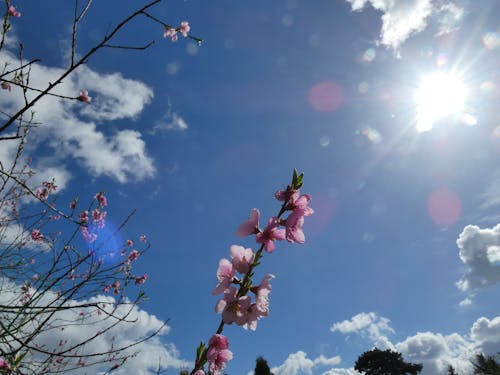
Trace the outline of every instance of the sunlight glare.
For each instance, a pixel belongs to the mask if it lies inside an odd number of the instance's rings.
[[[462,80],[458,75],[447,73],[439,73],[433,75],[427,76],[422,82],[415,95],[415,99],[418,107],[417,123],[416,127],[419,132],[430,131],[436,121],[451,115],[460,115],[465,107],[466,95],[466,89]]]

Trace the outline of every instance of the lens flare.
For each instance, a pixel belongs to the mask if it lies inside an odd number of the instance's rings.
[[[310,105],[316,110],[322,112],[334,111],[342,104],[343,100],[343,91],[341,86],[333,82],[327,81],[317,83],[310,88],[308,97]]]
[[[440,226],[449,226],[455,223],[459,219],[461,212],[461,201],[457,193],[446,187],[442,187],[432,192],[429,196],[427,202],[427,207],[428,213],[434,223]]]

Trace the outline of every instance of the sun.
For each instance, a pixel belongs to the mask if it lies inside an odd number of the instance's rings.
[[[428,131],[432,129],[436,121],[449,117],[462,115],[464,111],[467,97],[467,91],[462,79],[458,74],[452,73],[436,73],[424,77],[415,93],[415,99],[417,106],[417,120],[416,129],[420,132]]]

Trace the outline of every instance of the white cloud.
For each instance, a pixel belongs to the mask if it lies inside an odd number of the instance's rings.
[[[441,1],[434,5],[432,0],[345,0],[350,3],[353,11],[362,11],[366,5],[371,5],[373,8],[382,12],[382,27],[380,33],[380,43],[390,47],[396,49],[412,35],[422,32],[426,27],[433,14],[439,26],[439,33],[443,33],[452,30],[454,23],[458,22],[462,16],[463,10],[453,1]]]
[[[467,272],[457,283],[458,288],[464,291],[486,287],[500,282],[500,267],[496,264],[498,260],[498,252],[497,250],[500,245],[500,223],[494,227],[482,229],[474,225],[469,225],[464,228],[457,241],[457,245],[459,249],[459,257],[467,268]]]
[[[470,373],[471,369],[471,365],[470,360],[474,354],[471,343],[462,336],[456,333],[449,335],[443,335],[439,333],[425,332],[420,332],[395,345],[397,351],[401,353],[406,361],[423,364],[423,368],[422,375],[444,373],[450,364],[460,373]]]
[[[156,122],[155,126],[153,128],[149,133],[154,135],[159,132],[172,131],[184,131],[188,129],[188,126],[186,122],[182,117],[177,114],[169,111],[162,120]]]
[[[362,374],[352,368],[333,368],[321,374],[324,375],[359,375]]]
[[[472,299],[471,299],[467,297],[467,298],[463,299],[465,300],[460,301],[459,306],[462,307],[466,307],[472,305]]]
[[[119,368],[112,372],[118,374],[131,374],[144,375],[156,372],[159,362],[164,369],[169,368],[179,369],[190,366],[189,362],[180,358],[179,352],[173,344],[164,344],[161,338],[170,332],[170,327],[166,325],[162,328],[164,323],[155,316],[135,306],[129,314],[130,305],[123,304],[114,311],[113,316],[127,316],[128,322],[123,322],[108,330],[104,330],[116,319],[112,317],[104,318],[104,314],[99,316],[89,308],[61,310],[52,317],[49,325],[56,328],[45,330],[34,339],[33,345],[50,350],[59,350],[67,348],[81,342],[86,338],[91,337],[99,331],[103,332],[89,343],[91,344],[78,348],[78,354],[82,355],[94,353],[106,353],[112,348],[124,347],[150,335],[161,328],[160,333],[152,338],[126,350],[127,355],[135,355],[128,360]],[[19,298],[18,293],[19,287],[4,280],[2,284],[2,292],[0,296],[0,303],[14,306]],[[106,296],[97,296],[86,300],[77,301],[73,300],[67,302],[65,306],[75,306],[87,303],[99,302],[100,306],[105,306],[106,311],[111,312],[115,301],[114,297]],[[106,364],[97,364],[88,367],[72,370],[71,374],[100,373],[106,371],[115,363],[113,361]],[[55,294],[47,293],[45,298],[40,302],[41,306],[46,301],[55,299]],[[38,358],[36,353],[31,357],[26,357],[24,362]],[[80,312],[84,313],[85,318],[74,318],[79,316]],[[93,357],[83,359],[89,364]],[[100,358],[108,358],[107,353]],[[2,317],[6,319],[5,310]],[[63,327],[63,334],[61,329],[56,327]]]
[[[338,356],[328,358],[322,355],[314,359],[307,358],[307,353],[302,351],[298,351],[289,355],[283,364],[277,367],[274,367],[270,370],[276,375],[291,375],[308,374],[312,374],[312,370],[317,366],[330,366],[338,364],[341,362],[341,358]]]
[[[385,337],[385,333],[394,333],[394,330],[390,326],[390,320],[383,317],[379,317],[375,312],[365,313],[364,312],[354,316],[350,319],[335,323],[330,327],[330,331],[335,332],[337,331],[343,334],[349,334],[354,333],[368,336],[372,340],[378,340]]]
[[[431,332],[419,332],[399,342],[393,344],[382,335],[391,349],[400,352],[406,361],[423,364],[422,375],[445,374],[448,366],[452,365],[458,373],[471,373],[472,367],[470,360],[474,358],[475,353],[480,352],[490,355],[495,354],[500,346],[500,315],[492,319],[481,317],[474,322],[468,334],[462,334],[454,333],[447,335]],[[363,314],[359,314],[351,319],[337,324],[341,324],[339,329],[335,330],[346,334],[355,333],[362,334],[370,324],[351,324],[354,322],[365,321],[369,319],[354,318]],[[322,375],[347,375],[356,374],[352,368],[332,368]],[[381,339],[372,335],[368,336],[374,347],[384,350],[376,342]]]
[[[490,320],[490,319],[483,317],[477,320],[473,325],[471,331],[471,336],[475,343],[475,348],[480,351],[487,353],[496,353],[500,347],[500,316],[495,318]]]
[[[139,180],[154,176],[156,171],[151,158],[147,155],[145,144],[139,131],[127,129],[112,131],[95,122],[122,119],[135,119],[152,99],[153,94],[150,88],[140,82],[128,79],[117,73],[111,74],[100,74],[87,67],[83,66],[67,78],[53,92],[57,94],[72,97],[78,96],[81,89],[88,89],[93,103],[89,105],[75,100],[67,100],[47,95],[34,106],[35,120],[42,124],[32,130],[28,143],[29,151],[34,153],[37,146],[43,144],[52,148],[54,156],[51,160],[51,166],[45,163],[44,167],[63,168],[67,159],[72,158],[77,160],[93,177],[105,175],[124,183],[130,180]],[[62,74],[63,70],[59,68],[49,67],[34,64],[32,68],[30,80],[30,86],[44,88]],[[1,110],[12,113],[22,106],[24,100],[18,87],[14,87],[11,93],[2,93]],[[8,52],[1,52],[0,61],[16,61],[16,57]],[[1,157],[9,158],[2,153]],[[29,97],[35,97],[32,92]]]
[[[329,366],[331,366],[339,364],[341,361],[341,360],[340,356],[336,356],[329,358],[325,357],[324,355],[320,355],[320,356],[314,359],[313,361],[314,365]]]

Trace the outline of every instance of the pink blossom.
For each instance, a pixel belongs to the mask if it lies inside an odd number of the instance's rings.
[[[252,303],[248,311],[247,320],[247,321],[243,326],[244,329],[250,329],[254,331],[256,330],[257,326],[257,322],[264,314],[257,309],[256,303]]]
[[[146,235],[141,235],[139,238],[140,241],[144,243],[148,242],[147,241],[147,239]]]
[[[233,354],[228,348],[229,344],[227,339],[225,336],[218,334],[214,334],[209,341],[209,347],[207,353],[207,358],[209,365],[209,370],[212,375],[220,375],[222,370],[225,368],[227,362],[233,358]]]
[[[186,21],[184,21],[180,23],[180,25],[179,30],[181,34],[185,37],[187,37],[190,30],[190,27],[188,22]]]
[[[143,275],[139,277],[136,277],[134,278],[135,284],[139,285],[140,284],[144,284],[146,281],[148,277],[148,275],[146,274]]]
[[[10,83],[5,81],[3,81],[0,83],[0,87],[4,90],[8,90],[10,92],[12,89],[12,87]]]
[[[256,243],[263,243],[265,247],[266,252],[270,253],[274,251],[275,247],[274,240],[278,240],[280,241],[286,238],[285,229],[278,229],[281,221],[277,217],[273,217],[269,219],[267,226],[264,230],[256,235]]]
[[[98,201],[99,205],[101,208],[107,206],[107,200],[103,192],[99,192],[94,196],[94,200],[95,199]]]
[[[114,290],[113,289],[114,294],[119,294],[120,290],[119,289],[121,284],[119,280],[114,281],[111,285],[111,286]]]
[[[230,246],[230,253],[232,260],[232,264],[235,269],[242,274],[246,274],[254,260],[254,253],[251,248],[246,248],[246,249],[241,246],[235,245]]]
[[[69,205],[70,209],[74,210],[76,208],[77,202],[77,198],[76,198],[72,200]]]
[[[81,230],[81,232],[86,242],[91,243],[95,242],[96,238],[97,240],[97,235],[94,233],[89,232],[87,227],[82,227]]]
[[[41,234],[39,229],[34,229],[33,231],[32,229],[31,236],[32,240],[37,241],[41,241],[45,238],[44,237],[42,233]]]
[[[129,240],[126,241],[127,246],[133,246],[134,242],[133,241],[129,239]]]
[[[102,229],[105,225],[105,221],[107,214],[107,212],[105,211],[99,211],[98,209],[94,209],[92,213],[92,217],[94,222],[98,227]]]
[[[216,350],[221,350],[228,349],[229,345],[228,338],[223,335],[219,334],[215,334],[210,338],[209,343],[209,347],[210,347]]]
[[[289,197],[297,191],[295,190],[290,188],[292,187],[288,186],[285,190],[280,190],[275,193],[275,198],[280,201],[287,201],[291,198]]]
[[[215,311],[222,314],[222,319],[226,324],[230,324],[235,323],[238,325],[243,325],[247,323],[248,313],[250,306],[251,301],[249,296],[244,296],[238,297],[236,288],[231,287],[224,292],[224,297],[217,302],[216,306]]]
[[[81,222],[85,224],[88,223],[89,219],[88,214],[89,212],[87,210],[83,210],[78,216],[78,217],[81,221]]]
[[[236,233],[237,236],[244,237],[253,234],[259,233],[259,223],[260,213],[258,209],[254,208],[253,208],[250,213],[249,219],[241,224],[237,230]]]
[[[175,28],[165,27],[165,30],[163,34],[164,38],[170,37],[173,42],[176,42],[178,39],[177,31]]]
[[[134,249],[135,250],[132,250],[128,257],[129,260],[131,261],[135,261],[140,256],[140,252],[138,250]]]
[[[8,10],[8,14],[11,16],[19,18],[20,16],[21,18],[21,13],[18,11],[16,9],[13,5],[11,5]]]
[[[309,203],[312,197],[308,194],[304,194],[300,196],[298,191],[291,195],[289,202],[289,205],[291,210],[295,211],[299,210],[303,216],[309,216],[313,214],[314,210],[308,206]]]
[[[49,192],[55,191],[59,188],[57,187],[59,186],[55,185],[54,180],[52,181],[46,181],[42,182],[42,185],[49,190]]]
[[[35,193],[36,197],[43,201],[47,200],[48,197],[50,192],[49,191],[47,188],[43,187],[39,187],[35,189]]]
[[[205,375],[205,372],[201,369],[200,369],[196,371],[193,375]]]
[[[295,211],[290,214],[286,220],[286,240],[292,243],[305,243],[305,236],[302,228],[304,221],[304,216],[300,211]]]
[[[211,294],[215,295],[220,294],[230,287],[235,271],[232,264],[229,260],[225,259],[221,259],[219,262],[219,266],[217,270],[217,276],[219,283]]]
[[[9,370],[11,368],[9,362],[5,359],[2,357],[0,357],[0,369],[5,369]]]
[[[270,280],[274,278],[275,276],[271,274],[267,274],[264,278],[261,283],[261,284],[255,287],[252,287],[252,291],[256,296],[256,309],[264,315],[267,316],[269,311],[269,295],[272,289],[272,285],[270,284]]]
[[[78,95],[77,99],[82,102],[89,103],[90,105],[92,98],[88,95],[88,91],[84,89],[82,91],[81,89],[79,96]]]

